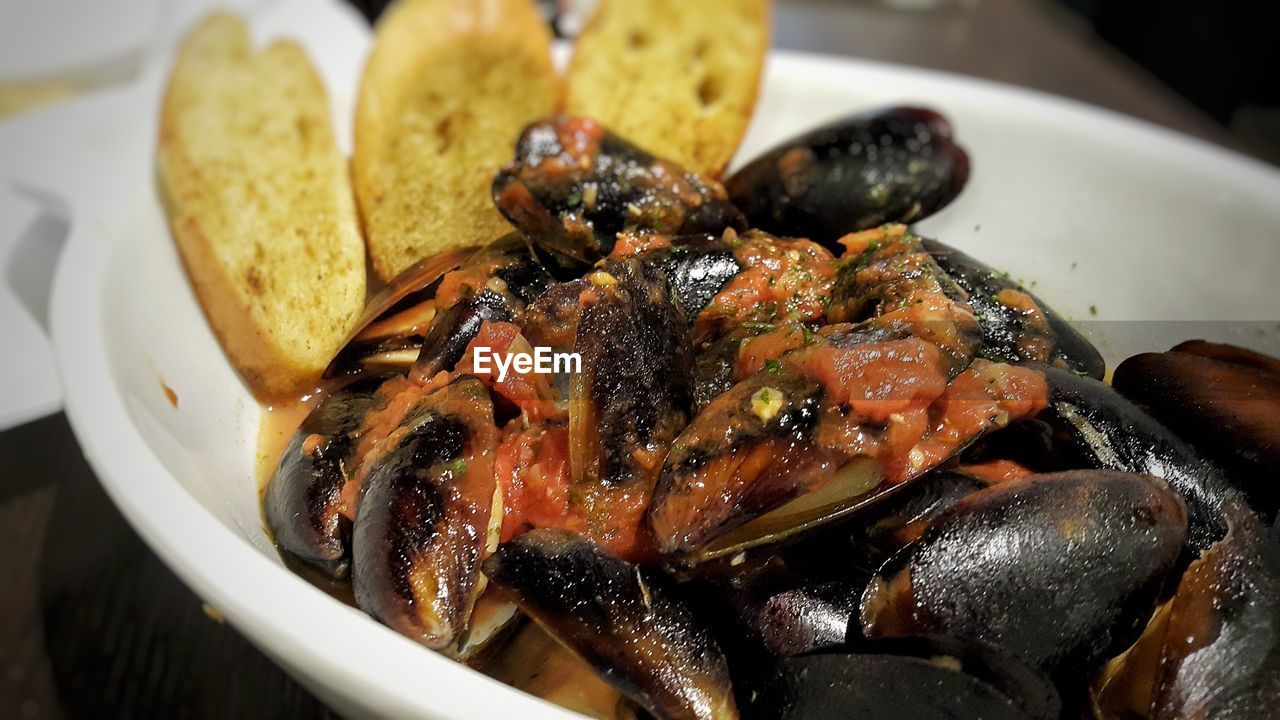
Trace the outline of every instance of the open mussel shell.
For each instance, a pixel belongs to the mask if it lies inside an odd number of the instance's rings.
[[[1115,371],[1113,382],[1115,389],[1141,407],[1197,450],[1203,456],[1224,468],[1257,508],[1270,516],[1280,507],[1280,392],[1280,375],[1263,369],[1260,363],[1239,363],[1219,358],[1229,356],[1223,346],[1217,346],[1218,358],[1181,352],[1145,353],[1126,359]]]
[[[667,457],[648,515],[658,551],[678,565],[690,565],[728,555],[799,530],[809,515],[819,516],[832,502],[851,497],[849,486],[838,478],[826,484],[829,492],[807,493],[787,503],[810,479],[832,472],[839,461],[820,450],[810,436],[817,420],[823,393],[820,383],[804,376],[760,374],[738,384],[711,403],[689,427]],[[752,398],[762,393],[779,400],[771,415],[754,413]],[[862,473],[851,473],[857,496],[879,483],[878,473],[868,481]],[[731,477],[745,477],[744,492],[731,496],[722,491]],[[757,517],[776,507],[778,512]]]
[[[988,483],[948,470],[937,470],[927,474],[911,485],[841,526],[849,536],[849,544],[863,562],[883,562],[919,538],[932,520],[964,498],[987,487]]]
[[[841,235],[891,222],[915,222],[931,215],[948,205],[961,191],[969,176],[969,156],[955,143],[948,120],[932,110],[894,106],[845,118],[787,141],[755,159],[724,181],[733,202],[747,217],[751,226],[785,236],[806,237],[833,248]]]
[[[410,376],[421,382],[427,382],[438,373],[452,369],[463,357],[468,346],[479,333],[484,322],[509,322],[512,318],[510,311],[499,303],[485,302],[483,296],[463,299],[437,315],[436,320],[421,341],[419,350],[410,368]]]
[[[746,229],[742,214],[730,203],[723,187],[713,179],[703,178],[667,160],[659,159],[601,127],[596,121],[586,118],[558,116],[531,123],[522,133],[516,145],[514,161],[501,168],[492,182],[492,195],[497,208],[529,241],[567,266],[584,267],[610,255],[619,235],[651,232],[669,235],[718,233],[726,228]]]
[[[418,376],[452,366],[448,359],[461,354],[483,320],[511,320],[551,284],[551,275],[530,252],[522,237],[513,232],[484,247],[454,250],[423,260],[398,275],[368,303],[364,314],[325,373],[329,377],[372,371],[404,371],[416,364]],[[437,297],[450,282],[446,275],[455,279],[448,302]]]
[[[738,718],[726,660],[712,637],[674,593],[665,576],[616,558],[591,542],[565,531],[538,529],[503,544],[484,564],[484,571],[493,585],[507,593],[525,612],[562,643],[584,658],[608,682],[659,719],[714,718]]]
[[[1153,475],[1164,479],[1182,498],[1187,508],[1188,522],[1187,546],[1193,552],[1204,551],[1226,532],[1224,513],[1227,508],[1245,504],[1244,496],[1217,467],[1201,458],[1188,444],[1109,385],[1059,368],[1043,367],[1049,387],[1049,407],[1037,416],[1036,421],[1049,428],[1051,449],[1066,465]]]
[[[476,378],[464,378],[421,398],[406,416],[391,449],[369,463],[352,532],[352,579],[357,606],[383,623],[435,650],[452,646],[464,632],[480,589],[479,562],[489,545],[496,484],[493,463],[498,434],[493,422],[493,407],[486,389]]]
[[[869,638],[938,633],[990,643],[1033,667],[1052,673],[1088,671],[1135,640],[1155,605],[1163,583],[1181,553],[1186,533],[1186,513],[1180,498],[1156,477],[1101,471],[1074,471],[1036,476],[1008,482],[971,494],[933,520],[919,541],[885,565],[863,596],[862,629]]]
[[[798,537],[857,513],[887,499],[907,486],[892,486],[884,483],[882,470],[878,462],[865,458],[855,458],[833,470],[830,479],[817,490],[803,494],[769,511],[751,518],[704,544],[670,554],[667,559],[674,569],[688,569],[705,562],[722,559],[732,559],[741,553]],[[818,460],[804,460],[802,448],[798,465],[820,472],[830,470],[831,466]],[[784,459],[783,468],[789,461]]]
[[[1105,363],[1100,353],[1083,335],[1049,306],[1009,277],[974,258],[935,240],[925,238],[923,242],[924,249],[950,278],[965,291],[982,330],[982,353],[984,357],[1012,363],[1058,364],[1078,373],[1102,380],[1105,372]]]
[[[634,704],[601,678],[583,659],[549,635],[536,623],[529,622],[523,624],[503,646],[501,652],[488,656],[479,666],[486,674],[517,689],[571,711],[599,720],[637,720],[638,711]]]
[[[786,720],[872,720],[978,718],[993,720],[1058,720],[1062,705],[1053,686],[1039,675],[994,650],[953,638],[934,636],[860,642],[845,648],[778,660],[775,671],[761,678],[752,704],[744,709],[744,717]]]
[[[366,304],[365,311],[325,373],[328,378],[366,371],[371,368],[396,369],[408,367],[417,356],[423,335],[431,325],[438,311],[432,300],[443,276],[473,260],[480,250],[469,248],[441,254],[422,260],[399,274]]]
[[[348,479],[348,460],[367,413],[383,404],[386,399],[377,393],[384,376],[366,376],[347,383],[325,398],[303,421],[288,443],[268,484],[263,499],[264,519],[278,549],[287,559],[301,563],[332,579],[346,578],[350,570],[350,524],[340,511],[341,490]]]
[[[666,280],[657,270],[634,261],[608,263],[591,276],[598,299],[581,306],[574,347],[581,358],[582,369],[571,380],[569,402],[570,455],[574,480],[586,480],[619,486],[640,480],[651,486],[663,452],[687,422],[692,399],[692,355],[684,316],[671,301]],[[656,451],[658,456],[637,460]]]
[[[735,257],[731,246],[717,236],[697,235],[676,238],[671,246],[637,256],[637,260],[645,265],[654,267],[667,279],[671,299],[684,315],[689,323],[693,322],[701,312],[730,280],[742,270],[742,265]]]
[[[1095,686],[1095,704],[1106,717],[1142,717],[1154,720],[1187,720],[1203,718],[1231,718],[1235,720],[1260,720],[1274,717],[1280,702],[1280,536],[1250,512],[1230,513],[1228,534],[1188,567],[1170,601],[1162,607],[1135,645],[1105,668]]]

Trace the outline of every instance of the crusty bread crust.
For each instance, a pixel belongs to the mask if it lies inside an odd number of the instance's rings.
[[[561,85],[550,60],[550,31],[529,0],[400,0],[381,18],[363,76],[356,108],[353,176],[374,270],[385,281],[427,256],[454,248],[485,244],[511,230],[491,202],[490,186],[497,169],[509,159],[523,126],[558,109]]]
[[[748,125],[755,104],[764,60],[770,41],[770,0],[603,0],[576,44],[568,79],[567,112],[595,118],[616,133],[655,154],[675,161],[691,170],[717,178],[728,165]]]
[[[359,316],[365,299],[366,271],[364,253],[346,162],[335,141],[324,85],[299,46],[283,41],[255,53],[242,20],[221,12],[205,19],[187,38],[176,61],[163,102],[157,154],[159,181],[169,213],[171,228],[198,297],[223,348],[254,394],[268,402],[313,386]]]

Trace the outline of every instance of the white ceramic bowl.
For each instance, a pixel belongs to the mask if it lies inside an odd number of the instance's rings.
[[[53,121],[81,128],[66,141],[66,174],[45,167],[43,186],[70,205],[73,233],[56,275],[52,306],[53,334],[72,427],[112,498],[146,541],[183,579],[257,645],[340,711],[355,715],[444,718],[565,717],[564,712],[433,654],[325,595],[285,569],[262,532],[254,474],[255,442],[261,412],[227,363],[192,294],[165,225],[153,186],[152,159],[162,71],[155,69],[130,90],[81,100]],[[1089,319],[1083,326],[1112,364],[1135,351],[1160,350],[1191,336],[1231,341],[1274,353],[1280,350],[1280,173],[1269,167],[1142,123],[1063,100],[957,77],[853,61],[775,53],[770,59],[758,111],[741,153],[745,158],[794,132],[854,110],[897,101],[933,106],[950,117],[973,160],[973,179],[958,201],[919,229],[1035,284],[1034,290],[1068,317]],[[256,35],[288,34],[303,39],[328,81],[339,130],[348,138],[351,102],[367,35],[356,20],[335,5],[286,1],[252,19]],[[177,408],[166,399],[161,382],[179,395]]]

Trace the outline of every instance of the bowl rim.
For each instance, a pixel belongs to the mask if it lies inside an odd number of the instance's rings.
[[[561,719],[577,715],[515,689],[425,649],[332,598],[269,557],[213,517],[168,472],[135,425],[113,375],[102,307],[112,245],[87,218],[118,217],[124,211],[111,193],[80,182],[69,201],[73,219],[71,234],[55,271],[50,308],[52,336],[70,425],[92,468],[116,506],[153,551],[198,595],[217,609],[254,644],[327,699],[355,698],[354,706],[382,715],[442,718],[492,717],[499,712],[519,712],[519,717]],[[775,50],[770,53],[766,74],[776,83],[791,78],[873,75],[911,79],[913,88],[923,85],[987,97],[1002,104],[1002,112],[1053,116],[1056,123],[1090,127],[1093,131],[1137,137],[1153,152],[1192,153],[1195,161],[1237,173],[1280,190],[1280,170],[1211,143],[1108,110],[1035,91],[952,74],[855,59]],[[116,106],[135,119],[139,112],[135,95],[126,92]],[[309,622],[321,618],[327,624],[320,633]],[[140,90],[151,103],[153,88]],[[361,657],[359,666],[348,663],[351,657]]]

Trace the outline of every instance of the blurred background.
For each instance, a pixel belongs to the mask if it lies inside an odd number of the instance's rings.
[[[87,466],[62,414],[45,408],[24,417],[47,416],[0,430],[0,668],[0,718],[192,717],[326,717],[330,712],[240,637],[171,574],[112,507]],[[1280,165],[1280,3],[1275,0],[776,0],[775,45],[787,49],[842,55],[960,73],[1062,95],[1146,120]],[[157,0],[0,0],[0,133],[6,120],[87,92],[129,81],[157,46],[161,29],[183,26],[200,3]],[[49,250],[35,272],[5,279],[27,289],[26,307],[42,323],[47,282],[67,220],[43,215],[23,236],[28,247],[37,236]],[[546,0],[540,3],[559,35],[571,36],[579,30],[593,0]],[[387,0],[348,0],[372,23],[385,7]],[[244,11],[270,0],[225,0]],[[11,255],[10,238],[0,238],[0,260]]]

